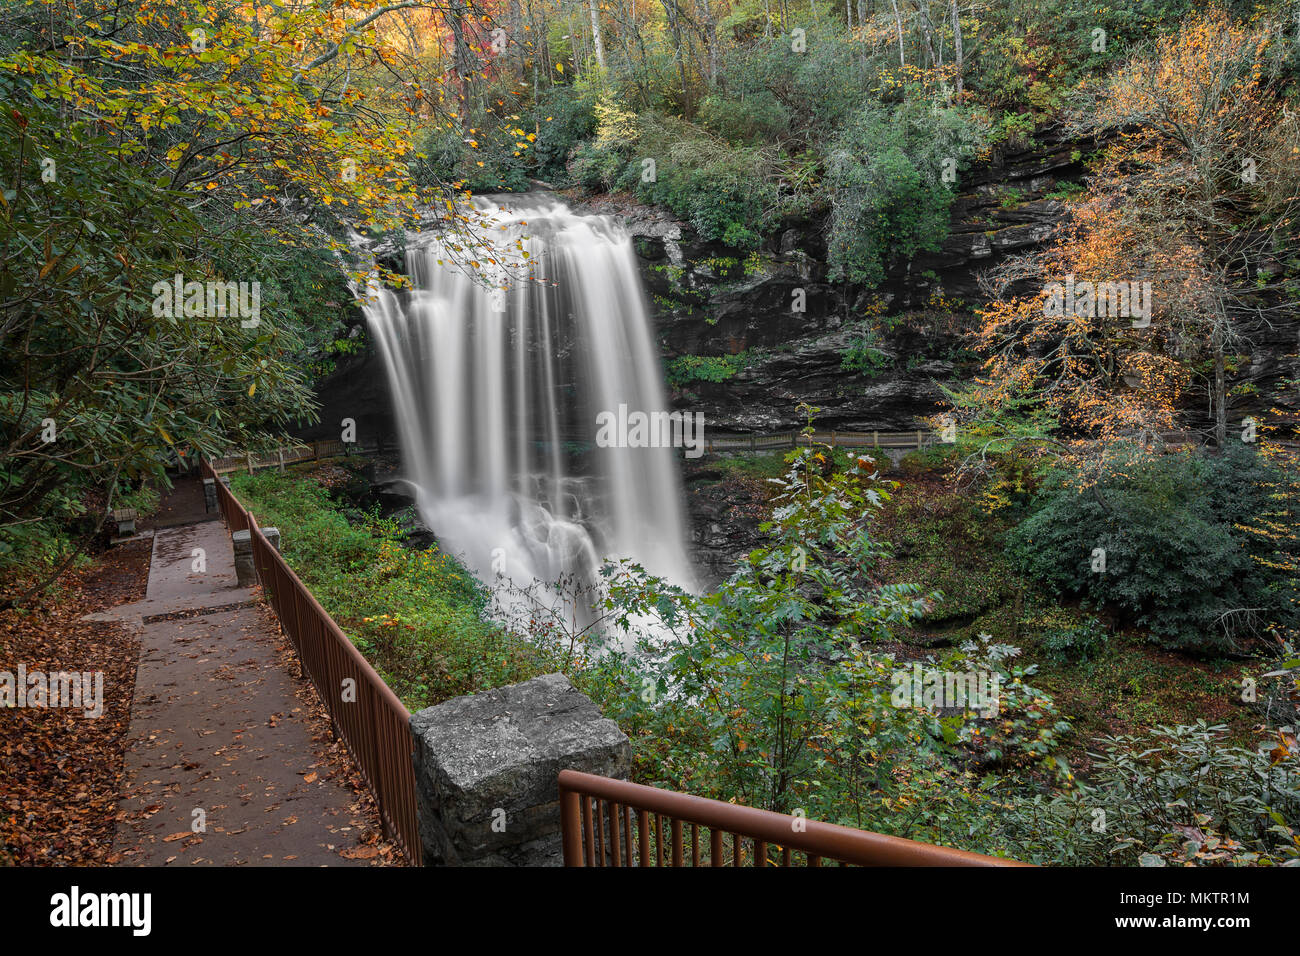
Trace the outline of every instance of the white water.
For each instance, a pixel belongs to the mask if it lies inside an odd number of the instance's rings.
[[[685,552],[680,479],[672,448],[597,448],[596,414],[620,408],[653,412],[668,410],[660,369],[630,237],[612,218],[577,215],[553,197],[511,198],[509,209],[477,199],[496,253],[476,251],[473,257],[499,259],[487,279],[460,264],[470,255],[447,249],[454,239],[427,233],[409,242],[405,265],[415,288],[407,293],[372,287],[366,313],[390,380],[407,480],[415,487],[420,514],[446,550],[457,554],[487,583],[504,577],[520,587],[570,574],[588,582],[603,559],[630,558],[674,583],[690,588],[692,576]]]

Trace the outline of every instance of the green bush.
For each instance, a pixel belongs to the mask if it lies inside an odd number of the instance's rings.
[[[749,361],[747,353],[741,353],[736,355],[714,356],[685,355],[673,360],[667,367],[666,377],[670,385],[679,387],[696,382],[704,382],[717,383],[730,378]]]
[[[574,148],[568,160],[565,178],[566,184],[594,191],[606,191],[613,190],[623,174],[627,164],[626,158],[617,150],[590,142],[584,142]]]
[[[867,378],[874,378],[891,366],[894,361],[890,355],[874,347],[876,340],[875,336],[858,336],[851,341],[841,354],[841,369],[856,372]]]
[[[891,261],[925,250],[936,251],[948,233],[948,211],[955,192],[955,182],[944,182],[945,170],[958,173],[982,141],[983,129],[973,116],[953,107],[933,106],[918,96],[891,110],[874,102],[864,105],[834,140],[827,162],[826,185],[830,192],[831,210],[828,256],[832,277],[874,284],[881,282]]]
[[[1242,527],[1265,511],[1275,470],[1246,448],[1227,449],[1219,456],[1191,453],[1152,456],[1132,447],[1111,455],[1099,474],[1088,479],[1068,464],[1051,472],[1034,501],[1034,512],[1009,535],[1009,551],[1024,571],[1060,592],[1087,597],[1093,604],[1119,608],[1166,646],[1206,652],[1234,650],[1241,638],[1257,634],[1271,623],[1295,624],[1295,583],[1257,559],[1258,544]],[[1105,572],[1094,571],[1094,548],[1105,550]],[[1291,541],[1295,535],[1293,511],[1279,519],[1291,521]]]
[[[717,241],[738,249],[755,249],[775,224],[779,197],[774,182],[775,174],[763,152],[754,148],[735,147],[688,123],[651,117],[645,119],[642,137],[619,182],[625,188],[632,188],[643,202],[665,206],[681,217],[690,220],[704,241]],[[642,174],[644,159],[654,159],[655,177],[648,183]]]
[[[1047,627],[1039,632],[1039,646],[1047,657],[1056,661],[1072,664],[1079,664],[1095,657],[1103,651],[1109,639],[1109,634],[1103,623],[1094,617],[1088,617],[1080,621],[1060,626]]]
[[[863,102],[879,97],[881,63],[870,57],[864,64],[862,44],[852,42],[843,33],[812,24],[807,28],[807,48],[803,53],[792,50],[789,35],[755,39],[751,44],[733,46],[724,56],[719,84],[736,107],[729,110],[717,103],[701,106],[702,121],[720,121],[719,133],[731,137],[728,128],[740,133],[749,122],[768,127],[768,135],[779,135],[785,131],[808,147],[820,147],[834,130],[844,124]],[[752,122],[744,117],[745,112],[754,114]]]
[[[943,469],[950,465],[959,455],[957,445],[940,442],[923,447],[904,456],[900,463],[900,468],[905,474],[914,476]]]
[[[731,142],[746,144],[778,140],[787,134],[790,126],[789,113],[770,90],[760,90],[742,99],[718,95],[710,95],[701,105],[698,119],[700,123]]]
[[[782,812],[800,808],[811,818],[992,852],[1006,850],[994,834],[996,814],[968,763],[973,759],[1004,766],[1058,766],[1052,753],[1057,735],[1068,729],[1056,716],[1051,699],[1025,684],[1030,670],[1009,665],[1017,650],[983,638],[924,665],[938,671],[998,673],[1002,691],[996,720],[946,710],[898,693],[912,688],[911,667],[874,648],[918,616],[934,598],[912,584],[876,584],[870,572],[881,547],[868,535],[872,514],[889,495],[858,466],[826,474],[826,447],[793,451],[784,477],[769,480],[777,494],[764,545],[741,558],[732,577],[712,594],[692,596],[625,564],[607,569],[610,601],[624,619],[654,627],[641,655],[626,662],[633,672],[621,692],[607,701],[611,713],[634,738],[641,779]]]
[[[524,192],[530,187],[526,164],[526,152],[517,145],[521,141],[514,121],[502,121],[490,115],[479,120],[482,125],[474,127],[474,132],[456,129],[435,129],[428,132],[420,143],[417,157],[412,165],[412,177],[418,185],[428,188],[456,184],[473,192]]]
[[[570,154],[580,142],[593,136],[596,131],[596,118],[594,110],[597,94],[593,87],[570,85],[558,85],[541,92],[534,111],[537,118],[537,139],[531,151],[531,159],[540,178],[550,181],[565,180]]]

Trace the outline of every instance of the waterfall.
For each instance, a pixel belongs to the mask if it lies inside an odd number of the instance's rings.
[[[393,398],[406,480],[413,486],[422,518],[443,544],[489,584],[501,577],[521,586],[571,575],[588,582],[604,559],[628,558],[677,584],[690,588],[693,579],[684,547],[681,481],[673,448],[597,446],[597,415],[625,408],[649,413],[667,411],[662,375],[630,236],[610,217],[578,215],[552,196],[511,197],[507,208],[479,197],[474,204],[490,248],[469,253],[464,235],[428,233],[409,239],[405,263],[413,288],[399,291],[373,285],[365,313],[385,366]]]

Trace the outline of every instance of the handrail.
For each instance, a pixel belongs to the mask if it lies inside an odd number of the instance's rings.
[[[206,460],[203,471],[215,479],[222,514],[230,531],[249,530],[257,575],[283,629],[293,645],[303,671],[312,682],[331,719],[333,730],[353,757],[378,806],[386,830],[414,865],[421,864],[422,847],[419,833],[409,711],[341,629],[262,532],[254,516],[242,506]]]
[[[701,865],[700,826],[710,829],[707,866],[725,866],[724,835],[731,834],[731,866],[741,866],[744,854],[741,838],[753,840],[752,858],[759,867],[768,865],[768,846],[780,848],[782,865],[789,865],[791,850],[805,853],[809,866],[820,866],[822,858],[863,866],[1024,866],[1028,864],[837,825],[565,769],[558,777],[564,862],[566,866],[632,866],[636,855],[640,866],[661,865],[670,855],[673,866],[686,865],[682,823],[691,825],[691,865]],[[632,813],[637,814],[637,840],[633,840]],[[664,817],[670,818],[671,832],[665,835]]]

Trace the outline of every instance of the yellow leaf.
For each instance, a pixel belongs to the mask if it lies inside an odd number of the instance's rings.
[[[254,396],[256,389],[256,382],[250,385],[247,395],[251,397]]]

